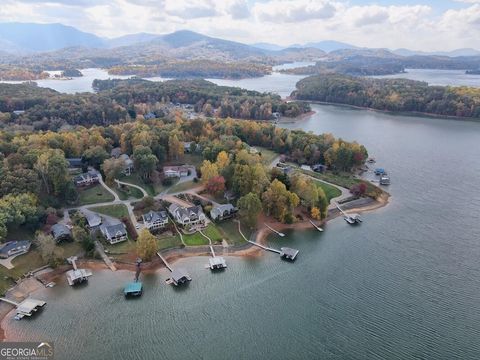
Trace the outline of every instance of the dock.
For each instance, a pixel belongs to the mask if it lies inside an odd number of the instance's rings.
[[[167,268],[171,273],[171,277],[170,278],[166,280],[167,284],[172,284],[176,286],[187,283],[188,282],[192,280],[192,279],[189,274],[185,269],[181,268],[172,268],[171,266],[166,260],[160,253],[161,252],[157,252],[157,254],[164,263]]]
[[[315,227],[318,231],[322,232],[324,231],[323,228],[322,228],[318,226],[311,220],[308,221],[313,225],[314,229]]]
[[[341,208],[338,204],[339,203],[335,203],[336,206],[340,212],[344,215],[344,219],[348,224],[353,225],[358,224],[362,222],[362,220],[359,214],[355,213],[349,214],[344,211]]]
[[[70,270],[66,272],[67,281],[70,286],[72,286],[88,281],[88,277],[92,276],[93,274],[90,270],[84,269],[78,269],[76,263],[77,258],[76,256],[72,256],[67,259],[68,262],[73,265],[73,270]]]
[[[200,234],[206,238],[207,238],[209,242],[209,246],[212,256],[209,260],[209,264],[206,266],[212,270],[219,270],[227,268],[226,260],[222,257],[217,257],[213,248],[211,239],[205,234],[200,230],[199,229]]]
[[[281,250],[280,250],[262,245],[248,239],[244,235],[241,230],[240,222],[238,222],[239,228],[239,232],[244,239],[244,240],[253,245],[262,248],[263,250],[273,252],[279,254],[281,257],[291,259],[289,260],[294,260],[298,254],[299,252],[298,250],[285,247],[282,247]]]
[[[16,307],[16,314],[14,318],[17,320],[20,320],[26,316],[29,317],[36,313],[39,310],[47,303],[43,300],[39,300],[28,298],[19,303],[9,299],[1,297],[0,300],[1,301],[8,303]]]
[[[264,223],[265,226],[270,230],[280,236],[283,237],[285,236],[285,234],[278,231],[274,229],[270,226],[268,224]]]
[[[137,297],[142,295],[143,291],[143,286],[142,282],[139,281],[139,277],[141,272],[141,265],[142,261],[141,259],[137,259],[136,264],[136,272],[135,277],[133,282],[127,284],[124,289],[124,296],[127,297]]]

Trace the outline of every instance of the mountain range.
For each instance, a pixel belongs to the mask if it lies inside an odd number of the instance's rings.
[[[269,43],[258,43],[249,45],[237,42],[211,37],[185,30],[163,35],[144,33],[131,34],[111,39],[103,38],[93,34],[81,31],[73,27],[60,24],[45,24],[12,22],[10,23],[0,23],[0,48],[4,52],[23,55],[40,52],[50,52],[73,47],[77,47],[97,49],[110,49],[120,47],[144,46],[146,44],[156,47],[161,46],[176,49],[187,48],[192,46],[198,49],[200,45],[213,47],[220,52],[225,52],[235,56],[241,54],[245,57],[282,55],[302,52],[308,49],[308,54],[322,56],[321,52],[315,53],[314,49],[327,53],[343,49],[365,49],[351,44],[330,40],[300,44],[294,44],[287,47]],[[391,52],[401,56],[423,55],[428,56],[480,56],[480,51],[473,49],[460,49],[448,52],[430,52],[414,51],[406,49],[396,49]]]

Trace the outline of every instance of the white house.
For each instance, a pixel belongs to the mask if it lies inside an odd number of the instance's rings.
[[[147,213],[142,215],[142,217],[145,227],[149,230],[155,230],[163,228],[168,224],[168,217],[166,212],[164,211],[154,212],[156,211],[151,211]]]
[[[188,166],[166,166],[163,168],[164,176],[167,178],[179,177],[184,177],[188,176],[189,168]]]
[[[99,177],[98,173],[92,171],[74,177],[74,181],[75,185],[79,187],[88,186],[95,184],[99,182]]]
[[[110,225],[102,225],[100,228],[101,231],[106,240],[111,244],[120,243],[118,242],[126,241],[127,239],[127,233],[125,225],[122,223],[118,223],[120,224]]]
[[[168,210],[176,222],[184,226],[188,225],[205,224],[206,218],[201,206],[194,206],[186,208],[180,206],[176,204],[171,204]]]
[[[124,160],[125,166],[123,171],[126,176],[130,176],[132,173],[134,169],[134,164],[132,159],[126,154],[121,154],[118,158]]]

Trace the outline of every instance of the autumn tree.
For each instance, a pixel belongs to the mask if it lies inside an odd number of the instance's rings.
[[[97,169],[99,169],[101,164],[107,159],[109,158],[109,155],[104,148],[98,145],[97,145],[87,149],[83,154],[83,157],[87,163]]]
[[[112,185],[115,179],[118,179],[122,174],[125,168],[125,160],[120,158],[119,159],[111,158],[112,159],[108,159],[103,162],[102,169],[105,175],[105,180],[107,184]]]
[[[35,243],[39,249],[42,259],[49,264],[53,266],[57,265],[60,262],[63,255],[63,249],[57,246],[53,237],[44,233],[39,231],[36,235],[35,239]]]
[[[0,240],[4,238],[7,233],[7,227],[11,225],[16,226],[26,224],[34,224],[38,223],[38,219],[40,214],[37,208],[37,198],[34,194],[28,193],[24,193],[18,195],[10,194],[0,198]]]
[[[262,209],[262,204],[257,194],[253,193],[249,193],[242,197],[238,200],[237,204],[242,221],[244,223],[250,228],[254,228],[257,223],[257,219]]]
[[[149,232],[149,230],[144,228],[141,231],[137,239],[136,246],[137,253],[142,260],[146,261],[150,261],[156,253],[157,249],[156,237]]]
[[[309,209],[317,205],[319,197],[318,188],[315,184],[313,180],[309,178],[304,175],[297,174],[291,177],[291,190],[299,196],[301,203]]]
[[[220,172],[221,171],[222,171],[225,167],[229,165],[230,161],[228,153],[226,151],[222,151],[217,155],[216,164],[218,168]]]
[[[184,146],[182,142],[178,139],[177,135],[172,135],[174,136],[171,136],[168,143],[169,155],[171,160],[178,160],[184,157]]]
[[[214,176],[209,179],[206,185],[206,188],[207,192],[215,196],[221,195],[225,190],[225,180],[223,176]]]
[[[68,172],[68,164],[62,151],[57,149],[49,149],[48,151],[44,152],[39,156],[35,165],[35,168],[41,176],[46,192],[49,193],[53,192],[54,195],[62,194],[65,190],[70,179]]]
[[[204,160],[200,168],[202,183],[207,184],[211,178],[218,177],[219,175],[219,171],[217,166],[216,163],[213,163],[208,160]]]
[[[277,179],[275,179],[263,194],[262,199],[266,213],[273,216],[273,217],[282,222],[294,222],[294,214],[293,214],[295,207],[299,205],[300,199],[296,194],[287,190],[285,185]]]
[[[141,146],[141,145],[134,148],[133,157],[135,168],[141,175],[143,179],[149,179],[151,175],[156,168],[158,160],[149,147]]]
[[[314,207],[313,206],[310,212],[310,214],[313,219],[320,220],[321,218],[321,213],[319,209],[320,208]]]

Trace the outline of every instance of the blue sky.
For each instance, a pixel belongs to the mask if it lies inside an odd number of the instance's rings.
[[[187,29],[210,35],[247,43],[266,42],[283,45],[330,40],[348,42],[358,46],[394,48],[408,48],[416,50],[449,50],[468,47],[480,49],[480,0],[384,0],[380,1],[360,0],[1,0],[0,21],[14,21],[47,23],[58,22],[106,37],[114,37],[137,32],[164,33],[182,29]]]

